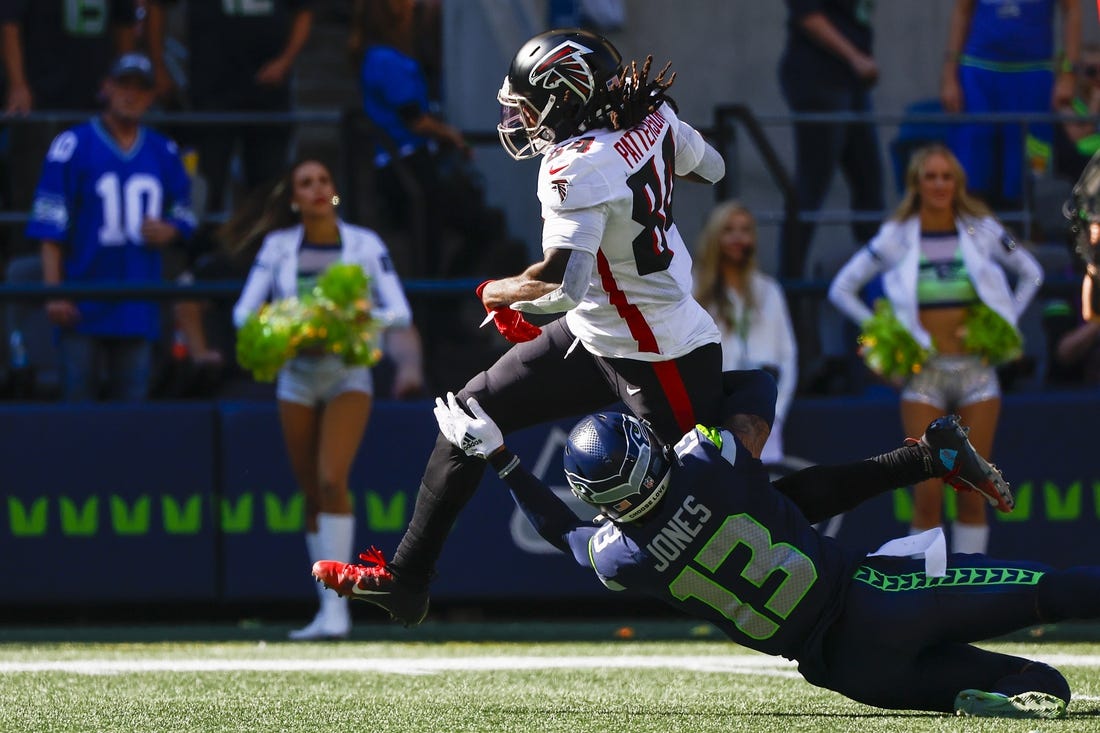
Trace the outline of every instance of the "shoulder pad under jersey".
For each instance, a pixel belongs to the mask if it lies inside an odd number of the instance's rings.
[[[552,210],[571,210],[587,208],[608,202],[624,194],[616,189],[614,181],[624,179],[621,159],[610,146],[603,144],[607,134],[596,134],[592,136],[581,137],[565,143],[547,154],[542,163],[539,176],[538,193],[540,204]]]
[[[736,440],[730,431],[719,428],[709,428],[698,424],[694,429],[686,433],[673,447],[673,451],[678,460],[689,454],[706,454],[705,446],[709,445],[711,450],[717,450],[728,463],[735,464],[737,455]]]

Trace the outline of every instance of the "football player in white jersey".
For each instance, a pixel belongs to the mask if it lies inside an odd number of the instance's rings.
[[[517,344],[486,371],[473,377],[458,396],[462,403],[475,396],[506,433],[538,423],[587,413],[621,401],[668,443],[699,424],[721,424],[724,398],[719,332],[711,317],[692,297],[691,258],[673,220],[673,189],[678,176],[714,184],[724,175],[724,161],[693,127],[680,120],[666,93],[674,78],[666,68],[650,81],[650,60],[623,68],[619,52],[605,38],[585,30],[552,30],[533,37],[517,52],[497,97],[503,107],[499,132],[502,145],[516,160],[543,156],[537,184],[545,221],[542,245],[545,258],[514,277],[484,282],[476,291],[501,334]],[[370,555],[378,570],[359,579],[353,594],[348,584],[338,584],[339,591],[380,606],[405,625],[420,623],[428,609],[428,581],[453,523],[481,481],[484,466],[440,435],[427,464],[411,521],[390,564],[377,553]],[[745,378],[738,411],[758,416],[774,410],[775,381],[760,371],[760,380]],[[540,329],[523,314],[565,314]]]

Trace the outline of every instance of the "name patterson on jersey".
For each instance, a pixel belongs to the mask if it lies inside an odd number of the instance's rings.
[[[674,562],[696,537],[713,514],[711,510],[703,504],[698,502],[693,495],[688,495],[675,513],[646,545],[645,550],[657,560],[653,570],[663,572]]]
[[[663,131],[667,125],[667,120],[658,110],[650,114],[637,126],[623,133],[613,146],[627,164],[633,167],[642,161],[648,151],[660,138]]]

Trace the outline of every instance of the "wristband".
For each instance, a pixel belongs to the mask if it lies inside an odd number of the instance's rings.
[[[499,472],[508,464],[514,455],[506,446],[502,446],[502,448],[494,452],[487,457],[487,461],[491,467]]]
[[[508,464],[498,471],[498,477],[503,479],[508,475],[516,468],[520,465],[520,459],[514,454]]]

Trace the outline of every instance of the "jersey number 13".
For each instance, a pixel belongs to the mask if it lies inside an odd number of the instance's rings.
[[[713,608],[734,623],[741,632],[754,639],[761,640],[768,639],[778,631],[780,621],[788,617],[817,580],[817,571],[810,558],[788,543],[772,543],[769,530],[746,513],[728,517],[695,557],[695,562],[708,572],[704,573],[692,565],[687,565],[669,585],[669,592],[679,600],[695,598]],[[768,599],[755,605],[742,599],[715,579],[715,574],[739,544],[745,545],[751,554],[746,566],[739,573],[740,577],[760,589],[775,572],[786,576]]]

